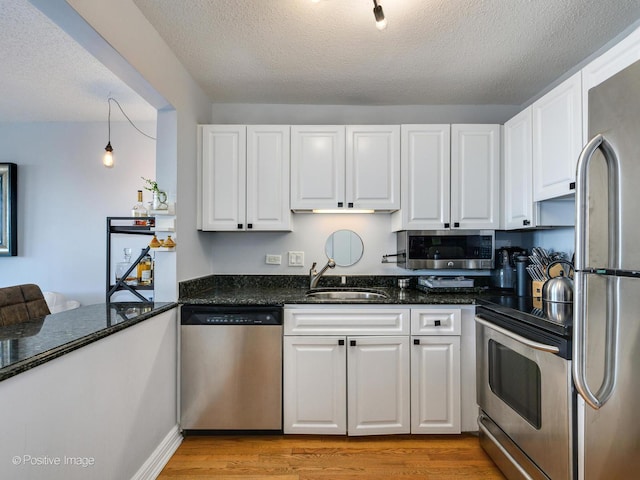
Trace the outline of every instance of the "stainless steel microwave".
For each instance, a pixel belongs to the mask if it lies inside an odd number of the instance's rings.
[[[397,231],[397,262],[400,267],[413,270],[420,269],[494,269],[495,232],[491,230],[444,230],[442,231]]]

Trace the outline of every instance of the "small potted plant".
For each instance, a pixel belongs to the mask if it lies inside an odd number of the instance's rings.
[[[166,202],[167,198],[166,192],[160,190],[156,181],[142,177],[141,177],[145,182],[144,188],[152,193],[153,199],[151,203],[151,210],[165,210],[169,208]]]

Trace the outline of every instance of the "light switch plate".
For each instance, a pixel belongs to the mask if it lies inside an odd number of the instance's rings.
[[[288,254],[289,266],[297,266],[301,267],[304,266],[304,252],[298,251],[289,251]]]
[[[275,265],[280,265],[282,261],[281,255],[271,254],[267,254],[266,257],[265,262],[266,264]]]

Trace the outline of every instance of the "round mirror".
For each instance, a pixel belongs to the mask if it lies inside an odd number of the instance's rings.
[[[339,230],[332,233],[328,238],[325,245],[325,252],[328,258],[333,258],[338,266],[350,266],[356,263],[361,259],[363,252],[363,243],[361,237],[356,233],[350,230]]]

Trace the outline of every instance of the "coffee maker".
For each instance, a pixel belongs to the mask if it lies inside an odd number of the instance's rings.
[[[495,250],[495,262],[496,268],[492,270],[491,281],[492,286],[495,288],[507,290],[514,290],[516,287],[516,281],[515,258],[522,255],[527,255],[527,250],[521,247],[503,247]]]

